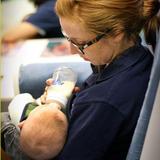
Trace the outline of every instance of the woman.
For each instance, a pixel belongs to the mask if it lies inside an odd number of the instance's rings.
[[[141,108],[147,87],[152,65],[153,57],[148,49],[141,45],[141,41],[138,35],[140,31],[144,28],[147,40],[151,33],[155,33],[159,26],[157,16],[159,8],[159,2],[155,0],[82,0],[57,0],[55,8],[60,21],[62,31],[64,35],[70,43],[71,51],[73,53],[77,52],[86,60],[91,61],[93,72],[85,82],[79,93],[75,94],[68,105],[67,113],[69,122],[67,140],[63,149],[56,159],[61,160],[125,160]],[[43,99],[47,95],[45,92]]]
[[[68,110],[69,128],[67,141],[61,153],[57,158],[59,160],[65,159],[70,160],[100,160],[104,159],[111,160],[124,160],[126,157],[137,121],[141,108],[147,87],[152,64],[153,57],[148,49],[141,45],[141,41],[139,37],[140,32],[144,27],[147,38],[151,31],[155,31],[158,27],[158,20],[157,16],[159,8],[159,3],[155,0],[98,0],[57,0],[55,9],[60,21],[62,32],[70,43],[72,53],[78,52],[84,59],[90,61],[93,69],[93,73],[86,81],[80,92],[76,94],[69,105]]]

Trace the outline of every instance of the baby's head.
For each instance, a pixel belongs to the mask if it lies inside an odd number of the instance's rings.
[[[20,144],[22,151],[28,155],[30,157],[34,159],[41,160],[49,159],[55,157],[62,149],[64,145],[67,133],[68,123],[67,124],[67,119],[64,113],[58,109],[59,108],[55,106],[51,106],[54,104],[49,104],[49,106],[40,106],[35,109],[31,112],[29,116],[24,122],[21,129],[20,136]]]

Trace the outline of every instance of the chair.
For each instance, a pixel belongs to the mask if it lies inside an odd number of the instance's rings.
[[[158,37],[159,37],[156,49],[154,56],[154,61],[152,69],[149,83],[146,94],[143,104],[142,108],[137,124],[132,140],[128,154],[126,160],[160,160],[160,153],[158,152],[155,153],[157,158],[155,159],[153,157],[150,159],[149,156],[146,156],[147,153],[146,150],[147,144],[143,143],[145,142],[145,139],[148,131],[150,135],[152,132],[152,136],[153,135],[158,133],[154,133],[158,131],[159,135],[158,137],[156,137],[158,142],[160,142],[160,127],[160,123],[157,127],[159,128],[155,131],[150,129],[154,127],[148,127],[150,122],[151,117],[152,115],[153,119],[156,113],[152,111],[159,109],[158,110],[160,114],[160,102],[158,104],[158,100],[156,100],[156,97],[160,101],[160,32]],[[153,153],[155,149],[154,146],[147,146],[151,149],[149,151]],[[160,143],[158,145],[158,150],[160,147]],[[156,138],[154,137],[150,137],[151,139]],[[158,86],[159,84],[159,88],[158,90]],[[159,117],[159,123],[160,121],[160,119]],[[156,101],[156,103],[155,104],[155,99]],[[158,120],[157,118],[156,122]],[[145,150],[142,149],[146,148],[145,149]]]

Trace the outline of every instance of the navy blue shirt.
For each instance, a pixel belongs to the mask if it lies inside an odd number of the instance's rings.
[[[152,65],[153,57],[149,51],[140,44],[135,45],[135,46],[128,49],[120,56],[111,63],[100,72],[97,72],[95,68],[93,74],[87,79],[81,92],[77,94],[73,100],[71,105],[68,110],[69,123],[68,136],[66,143],[63,150],[60,154],[57,159],[60,160],[125,160],[133,134],[144,98],[148,83],[151,69]]]
[[[54,7],[56,0],[46,0],[46,2],[45,2],[41,5],[40,6],[35,13],[30,16],[26,21],[30,23],[39,29],[41,36],[46,38],[61,37],[62,37],[62,35],[59,21],[58,17],[54,11]]]

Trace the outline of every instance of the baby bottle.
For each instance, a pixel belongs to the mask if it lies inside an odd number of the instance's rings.
[[[77,79],[77,75],[71,68],[67,67],[61,67],[57,69],[54,72],[52,77],[53,81],[52,85],[48,87],[46,101],[50,102],[54,100],[62,104],[64,108],[64,106],[66,106],[68,99],[71,95],[76,83]]]

